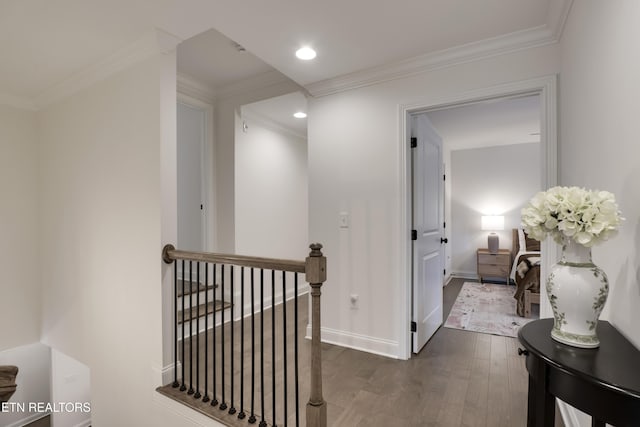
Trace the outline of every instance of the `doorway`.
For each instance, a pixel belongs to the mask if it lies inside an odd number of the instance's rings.
[[[503,85],[461,94],[438,100],[432,100],[416,104],[400,106],[401,136],[400,140],[401,178],[403,188],[401,204],[403,229],[410,230],[413,222],[412,173],[411,142],[412,116],[421,113],[505,98],[529,95],[538,95],[540,100],[540,188],[548,188],[557,184],[556,76],[549,76],[516,83]],[[401,289],[403,310],[398,323],[400,342],[400,359],[410,359],[413,348],[413,332],[411,332],[414,305],[413,294],[413,276],[414,268],[413,241],[404,234],[400,243],[401,255],[405,267],[401,273],[401,282],[406,285]],[[541,275],[545,277],[551,264],[556,258],[557,247],[545,240],[542,245]],[[546,295],[542,294],[540,316],[549,316],[550,312]]]
[[[179,96],[177,107],[177,210],[178,229],[177,244],[180,249],[194,251],[211,251],[213,239],[213,216],[214,206],[212,192],[212,166],[213,160],[211,147],[212,135],[212,107],[208,105],[185,96]]]

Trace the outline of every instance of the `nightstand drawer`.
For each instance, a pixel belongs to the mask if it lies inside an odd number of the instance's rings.
[[[481,276],[498,277],[507,276],[509,273],[509,266],[505,265],[480,264],[478,267],[478,274]]]
[[[510,266],[510,256],[507,254],[496,254],[494,255],[490,254],[486,254],[478,253],[478,265],[493,265]]]

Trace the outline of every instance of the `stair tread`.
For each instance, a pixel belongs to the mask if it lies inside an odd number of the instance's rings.
[[[196,307],[188,308],[184,310],[184,318],[182,311],[178,312],[178,323],[182,323],[183,319],[188,319],[193,316],[193,318],[205,316],[205,312],[207,315],[215,312],[213,311],[219,311],[231,307],[231,303],[226,301],[216,300],[215,303],[215,310],[214,307],[214,302],[209,302],[206,306],[206,313],[205,310],[205,304],[203,303]],[[197,313],[194,312],[197,308]]]
[[[214,285],[210,284],[206,285],[206,287],[203,283],[191,282],[191,283],[185,279],[184,294],[182,290],[182,280],[178,279],[177,296],[180,297],[186,295],[197,293],[199,291],[209,290],[214,289]],[[218,288],[218,285],[216,283],[215,288]]]

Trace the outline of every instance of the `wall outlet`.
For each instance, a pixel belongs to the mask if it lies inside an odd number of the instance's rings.
[[[350,297],[350,307],[353,309],[357,309],[358,307],[359,295],[357,294],[351,294]]]
[[[349,228],[349,214],[346,212],[340,212],[339,217],[339,227],[342,228]]]

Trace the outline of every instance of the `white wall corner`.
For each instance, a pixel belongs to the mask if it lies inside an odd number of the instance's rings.
[[[547,18],[547,27],[551,30],[554,41],[559,41],[562,35],[566,21],[573,3],[573,0],[558,0],[549,2],[549,8]]]
[[[159,53],[166,54],[172,52],[181,41],[178,37],[159,29],[155,29],[148,32],[133,43],[121,49],[104,59],[76,73],[60,83],[44,91],[34,98],[33,103],[38,110],[68,97],[77,92],[109,77],[133,65]]]

